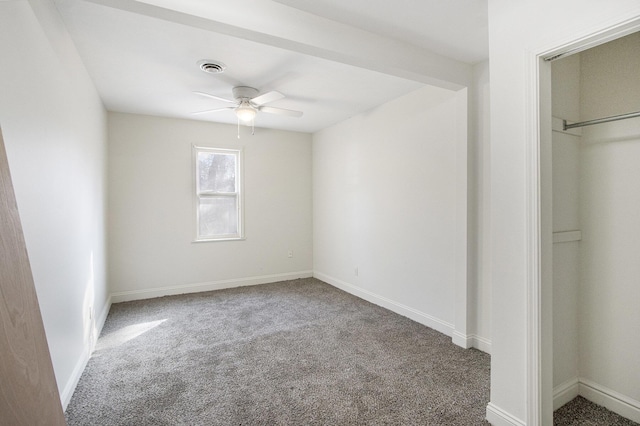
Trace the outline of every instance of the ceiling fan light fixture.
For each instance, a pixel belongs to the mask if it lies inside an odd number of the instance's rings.
[[[251,106],[249,102],[244,99],[239,106],[234,110],[237,116],[240,121],[247,123],[251,122],[255,117],[257,112],[255,108]]]

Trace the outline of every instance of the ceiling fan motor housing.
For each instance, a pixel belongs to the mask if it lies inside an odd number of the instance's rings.
[[[260,92],[256,89],[251,87],[243,86],[237,86],[232,89],[233,96],[237,100],[241,100],[245,99],[250,100],[256,97]]]

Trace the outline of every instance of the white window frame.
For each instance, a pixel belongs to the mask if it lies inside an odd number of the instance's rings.
[[[205,147],[193,145],[193,195],[195,215],[195,235],[194,242],[206,242],[225,241],[244,240],[244,197],[243,174],[243,149],[229,149],[223,148]],[[227,154],[232,154],[236,156],[236,193],[220,193],[208,191],[200,191],[199,184],[199,169],[198,154],[202,152]],[[200,213],[199,204],[201,198],[225,196],[236,197],[237,201],[237,216],[238,232],[234,234],[219,235],[214,237],[200,235]]]

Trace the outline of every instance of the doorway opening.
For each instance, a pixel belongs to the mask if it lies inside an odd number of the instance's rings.
[[[588,121],[640,110],[640,82],[636,83],[637,78],[620,78],[634,65],[614,58],[633,43],[640,44],[640,19],[635,19],[580,40],[536,54],[533,62],[530,100],[535,106],[529,119],[531,123],[529,154],[529,196],[528,379],[528,424],[551,424],[554,409],[580,395],[635,421],[640,422],[640,366],[631,353],[630,336],[639,332],[634,309],[630,314],[626,303],[639,295],[637,280],[626,277],[640,262],[632,262],[634,238],[640,243],[640,227],[626,218],[640,210],[640,191],[634,190],[633,178],[624,174],[631,169],[640,169],[620,162],[640,158],[640,118],[571,129],[565,123]],[[612,42],[617,50],[615,54],[606,52],[608,42]],[[619,113],[606,112],[625,107],[632,110]],[[635,101],[635,108],[626,103]],[[619,89],[625,84],[635,86]],[[639,150],[635,156],[628,151]]]
[[[632,182],[640,182],[640,170],[635,163],[640,157],[640,81],[636,76],[640,66],[640,31],[552,62],[552,231],[553,403],[554,411],[579,395],[640,423],[640,376],[632,372],[640,372],[640,341],[628,337],[640,334],[640,311],[636,308],[640,290],[636,284],[639,276],[640,230],[636,215],[640,208],[640,192]]]

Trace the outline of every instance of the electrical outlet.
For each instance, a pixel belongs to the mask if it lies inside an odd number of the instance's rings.
[[[294,251],[290,250],[288,252],[288,257],[291,258],[293,257],[293,252]]]

